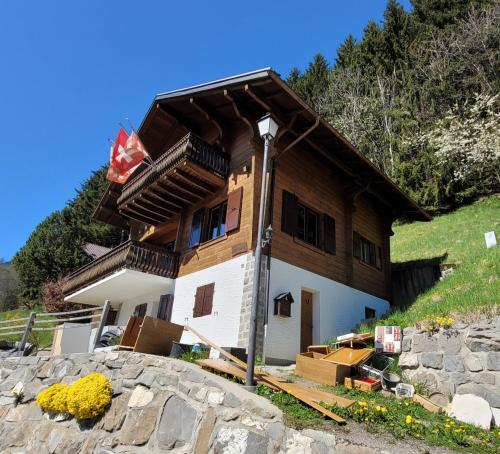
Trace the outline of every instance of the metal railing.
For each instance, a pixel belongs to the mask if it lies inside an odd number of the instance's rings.
[[[21,318],[0,321],[0,337],[22,335],[21,339],[16,348],[18,352],[24,352],[27,343],[31,332],[52,331],[60,329],[69,329],[79,327],[79,323],[72,326],[63,325],[65,323],[86,320],[90,320],[90,323],[97,323],[97,330],[94,342],[94,348],[95,348],[102,334],[103,329],[107,319],[110,307],[110,301],[106,300],[104,306],[87,308],[64,312],[50,313],[52,312],[31,312],[29,316]],[[48,326],[52,324],[56,326]],[[75,314],[79,314],[74,317]],[[19,324],[21,322],[25,323]]]
[[[168,251],[161,247],[133,240],[128,240],[110,251],[104,255],[82,267],[69,275],[63,289],[64,295],[68,295],[109,275],[123,268],[131,269],[168,278],[175,278],[178,270],[178,254]]]

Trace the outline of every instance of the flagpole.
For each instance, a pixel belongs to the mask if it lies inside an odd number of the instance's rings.
[[[130,129],[135,133],[138,134],[135,129],[133,125],[128,117],[126,117],[125,120],[129,125]],[[149,159],[150,163],[146,163],[151,166],[154,166],[155,163],[154,162],[147,152],[145,158]],[[145,162],[144,160],[143,162]]]

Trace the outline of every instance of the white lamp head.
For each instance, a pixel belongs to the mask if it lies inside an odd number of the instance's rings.
[[[267,138],[271,140],[275,137],[278,129],[278,124],[270,113],[268,113],[258,120],[259,135],[260,133],[261,138]]]

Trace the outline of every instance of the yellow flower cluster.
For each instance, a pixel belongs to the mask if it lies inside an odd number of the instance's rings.
[[[47,412],[54,413],[67,413],[67,394],[69,386],[65,384],[55,384],[40,392],[36,399],[37,403],[41,409]]]
[[[455,321],[452,317],[440,316],[435,316],[433,320],[436,324],[442,327],[448,328],[449,327],[455,323]]]
[[[92,373],[78,380],[70,386],[66,385],[58,384],[53,385],[39,394],[36,400],[39,406],[45,411],[55,413],[68,413],[74,416],[78,420],[83,420],[97,417],[105,411],[111,400],[111,385],[108,379],[103,375],[99,373]]]

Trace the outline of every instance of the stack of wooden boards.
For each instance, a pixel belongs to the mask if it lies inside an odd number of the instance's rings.
[[[277,377],[264,373],[257,369],[254,376],[257,383],[267,386],[274,390],[285,392],[291,395],[329,418],[334,420],[340,424],[345,424],[345,419],[323,407],[320,403],[333,404],[344,408],[348,408],[354,405],[355,401],[339,396],[296,383],[287,382]],[[203,342],[219,352],[222,355],[234,363],[233,365],[223,360],[204,359],[196,361],[201,367],[220,373],[225,374],[245,380],[247,366],[245,362],[237,358],[206,338],[189,326],[184,327],[196,336]]]

